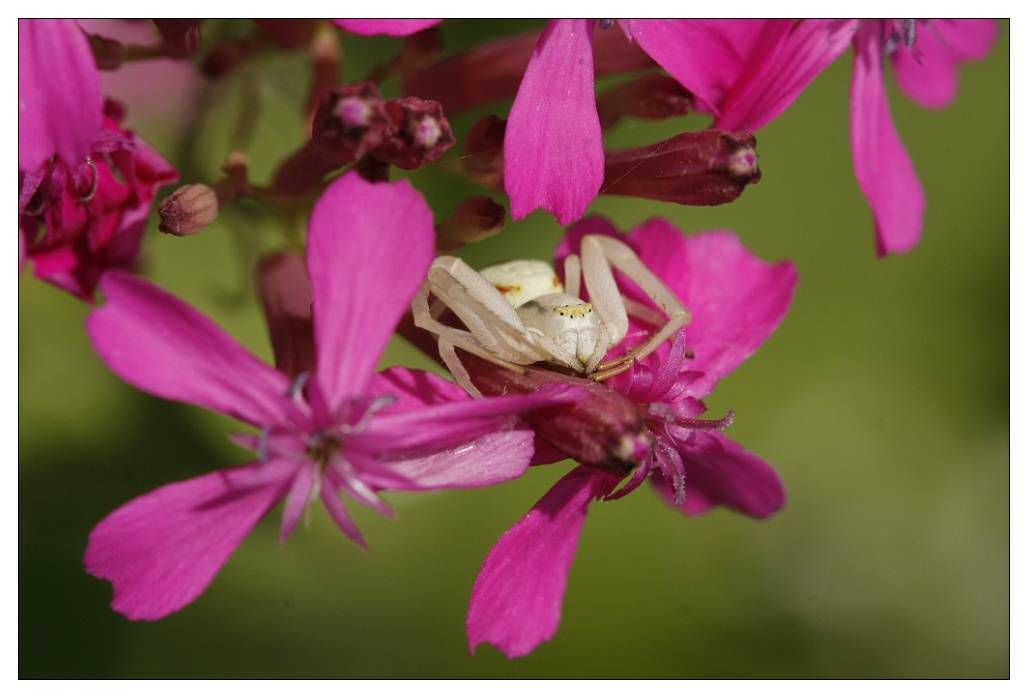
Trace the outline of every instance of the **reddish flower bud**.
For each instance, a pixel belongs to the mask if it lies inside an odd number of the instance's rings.
[[[476,386],[486,395],[530,394],[544,384],[554,382],[579,385],[587,391],[587,397],[574,404],[531,411],[524,416],[537,435],[569,457],[583,464],[600,469],[620,477],[626,475],[648,458],[652,444],[637,406],[624,396],[603,384],[581,377],[529,366],[523,375],[462,352],[461,358]]]
[[[382,144],[371,153],[374,158],[407,170],[411,170],[435,161],[448,149],[456,143],[456,139],[439,103],[432,100],[424,100],[417,97],[407,97],[387,102],[384,107],[391,123]]]
[[[506,121],[495,116],[489,115],[477,121],[465,138],[462,162],[466,171],[471,178],[482,185],[498,189],[503,189],[503,147],[506,128]]]
[[[257,284],[261,302],[267,322],[277,368],[292,377],[315,369],[315,352],[311,304],[312,298],[309,277],[303,257],[294,252],[283,251],[265,257],[260,263],[257,270]]]
[[[506,216],[506,209],[501,205],[484,196],[476,196],[468,199],[457,206],[447,219],[436,228],[437,240],[437,251],[442,252],[453,252],[468,243],[479,241],[497,233],[504,227]]]
[[[160,220],[158,228],[162,232],[178,236],[186,236],[198,233],[217,219],[220,206],[215,190],[204,184],[190,184],[179,188],[159,204],[158,209]]]
[[[655,120],[688,114],[693,106],[693,95],[673,78],[660,74],[649,74],[611,89],[598,96],[597,101],[597,108],[601,123],[601,127],[605,129],[611,127],[624,116]]]
[[[682,133],[664,142],[641,148],[606,153],[605,178],[601,193],[633,196],[688,205],[718,205],[734,201],[747,185],[759,181],[760,173],[754,148],[756,141],[751,133],[714,130]]]
[[[199,50],[201,37],[200,32],[200,19],[154,19],[153,21],[164,42],[164,49],[168,57],[175,58],[185,58],[193,55]]]
[[[309,20],[277,19],[253,19],[254,23],[266,37],[278,47],[287,50],[293,50],[303,48],[309,44],[314,33],[317,22]]]

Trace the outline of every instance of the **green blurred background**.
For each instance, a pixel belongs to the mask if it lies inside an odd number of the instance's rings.
[[[590,207],[625,229],[652,216],[666,217],[687,233],[731,228],[765,260],[794,259],[802,279],[791,312],[763,349],[720,385],[708,402],[712,414],[737,411],[729,435],[779,468],[790,493],[785,509],[765,522],[723,510],[687,520],[648,491],[592,508],[569,579],[561,626],[554,640],[515,662],[488,645],[469,656],[463,622],[473,581],[489,548],[570,466],[538,467],[518,481],[484,490],[392,496],[396,519],[355,511],[372,549],[365,553],[342,535],[319,506],[284,546],[277,542],[280,507],[259,525],[196,603],[158,623],[133,623],[109,610],[111,586],[84,573],[81,562],[89,530],[113,508],[162,484],[248,461],[250,455],[227,441],[239,425],[191,406],[161,402],[122,383],[96,358],[81,327],[88,307],[25,273],[19,283],[19,672],[22,677],[999,677],[1009,676],[1009,23],[1003,22],[999,41],[987,61],[962,67],[959,99],[945,111],[929,112],[904,99],[889,76],[894,119],[920,174],[929,201],[922,243],[910,255],[875,259],[871,215],[853,176],[849,140],[850,53],[826,70],[785,114],[757,134],[763,179],[730,205],[705,209],[603,196]],[[310,79],[303,52],[259,59],[200,94],[201,115],[185,123],[175,97],[130,107],[128,122],[183,170],[183,182],[212,180],[230,147],[246,146],[258,182],[303,138],[299,111]],[[147,230],[145,275],[206,311],[261,357],[271,355],[247,271],[256,253],[280,241],[281,222],[255,206],[239,206],[199,237],[178,239]],[[536,213],[466,254],[476,264],[512,257],[549,257],[561,231],[549,214]],[[475,189],[449,164],[428,167],[412,177],[440,217]],[[608,134],[608,146],[642,145],[707,123],[696,116],[656,124],[633,121]],[[399,40],[345,36],[346,78],[355,79],[396,51]],[[442,31],[451,48],[540,24],[455,21]],[[429,366],[401,340],[396,340],[383,362]],[[459,137],[485,112],[507,113],[503,105],[452,119]],[[246,28],[244,24],[205,24],[205,39]]]

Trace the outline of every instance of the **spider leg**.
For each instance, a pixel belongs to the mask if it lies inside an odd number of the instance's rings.
[[[626,336],[628,327],[626,303],[617,288],[612,269],[617,269],[630,278],[668,317],[667,322],[644,342],[634,347],[621,356],[598,364],[597,371],[592,377],[596,380],[603,380],[628,369],[634,361],[646,357],[691,320],[691,313],[662,281],[646,267],[628,245],[612,237],[599,235],[587,235],[582,240],[583,266],[591,300],[603,318],[603,312],[609,313],[614,323],[613,344],[619,343]],[[637,311],[639,304],[633,301],[627,304],[634,311],[632,315],[652,323],[653,311],[642,313]],[[601,311],[597,299],[604,306]]]

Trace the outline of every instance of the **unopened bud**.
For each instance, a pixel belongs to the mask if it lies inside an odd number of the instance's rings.
[[[448,149],[456,143],[456,139],[439,103],[432,100],[424,100],[417,97],[406,97],[386,102],[385,109],[391,122],[391,127],[387,132],[382,144],[371,153],[373,157],[406,170],[416,169],[424,164],[434,162]]]
[[[759,181],[760,175],[755,148],[756,140],[750,132],[706,131],[686,132],[664,142],[636,149],[608,152],[606,156],[605,177],[600,193],[633,196],[688,205],[718,205],[734,201],[748,185]]]
[[[259,263],[257,271],[257,284],[261,302],[267,322],[277,368],[287,375],[295,377],[306,371],[312,372],[315,367],[315,353],[311,303],[312,297],[309,277],[303,257],[294,252],[284,251],[267,256]]]
[[[218,197],[214,189],[204,184],[188,184],[178,189],[159,204],[158,211],[160,218],[159,231],[178,236],[188,236],[198,233],[217,219],[220,207]]]
[[[503,147],[506,125],[506,121],[490,114],[478,120],[465,137],[462,162],[466,171],[471,178],[482,185],[498,189],[503,189],[503,180],[504,160]]]
[[[200,29],[200,21],[196,19],[154,19],[153,22],[164,41],[164,49],[167,56],[173,58],[185,58],[193,55],[199,50],[201,38]]]
[[[392,72],[400,77],[426,68],[437,62],[443,47],[442,41],[437,27],[431,27],[407,36],[402,45],[399,53],[392,66]]]
[[[473,382],[485,395],[530,394],[544,384],[556,382],[581,386],[586,392],[586,397],[575,403],[534,410],[523,415],[537,435],[569,457],[583,464],[620,476],[626,475],[649,456],[652,444],[637,406],[621,394],[602,383],[535,367],[528,367],[524,375],[461,352],[461,359]]]
[[[120,68],[124,60],[126,50],[123,44],[119,41],[92,34],[87,34],[89,45],[98,69],[108,71],[112,71]]]
[[[468,243],[480,241],[499,232],[504,227],[506,216],[506,209],[501,205],[484,196],[476,196],[468,199],[457,206],[447,219],[436,228],[438,253],[453,252]]]
[[[601,94],[597,99],[597,108],[602,128],[606,129],[614,125],[624,116],[653,120],[685,115],[691,111],[693,104],[693,95],[670,76],[658,74],[647,74],[633,81],[619,85]]]

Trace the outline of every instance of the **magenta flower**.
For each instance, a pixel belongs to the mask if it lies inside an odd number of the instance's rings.
[[[376,376],[374,369],[396,324],[424,276],[434,253],[433,219],[424,199],[406,182],[371,184],[350,173],[331,184],[316,204],[310,220],[307,261],[312,301],[314,368],[295,377],[262,363],[202,314],[145,281],[120,272],[109,272],[100,282],[107,303],[88,317],[87,329],[101,358],[124,380],[159,397],[189,402],[232,416],[258,428],[260,433],[236,439],[259,452],[258,461],[166,486],[135,499],[109,515],[92,531],[84,562],[89,573],[114,583],[113,609],[133,619],[155,620],[182,608],[199,596],[250,530],[280,499],[285,501],[280,537],[286,539],[309,504],[319,497],[339,528],[360,545],[366,544],[338,493],[386,514],[390,509],[378,493],[382,490],[425,490],[489,485],[521,475],[531,458],[533,437],[529,430],[510,428],[518,411],[576,398],[575,391],[540,396],[472,400],[460,388],[429,374],[397,367]]]
[[[99,74],[86,36],[74,20],[35,20],[19,19],[19,72],[18,95],[19,133],[19,170],[28,174],[36,173],[55,155],[73,167],[83,164],[90,153],[94,142],[100,135],[103,102]]]
[[[88,152],[89,159],[78,163],[56,157],[34,172],[19,172],[19,220],[21,261],[32,260],[35,275],[87,301],[91,301],[101,274],[108,269],[133,270],[137,264],[141,240],[156,192],[161,186],[178,181],[178,172],[155,151],[131,131],[121,127],[122,109],[116,104],[108,101],[103,116],[103,130],[92,143]]]
[[[604,153],[594,85],[593,48],[594,20],[550,20],[531,57],[510,112],[504,144],[504,182],[511,201],[511,216],[517,221],[540,207],[555,215],[562,226],[579,219],[600,190],[604,177]],[[776,26],[776,22],[755,21],[623,20],[619,22],[623,33],[696,97],[700,107],[714,113],[743,65],[743,61],[766,36],[766,25]]]
[[[655,219],[635,229],[626,238],[644,263],[669,285],[693,314],[692,321],[674,341],[606,384],[635,404],[653,448],[620,490],[621,478],[589,466],[578,466],[563,478],[520,521],[507,531],[486,558],[473,590],[467,620],[470,649],[485,641],[495,645],[510,657],[523,656],[554,635],[558,626],[567,576],[590,505],[596,500],[617,499],[649,480],[666,501],[690,516],[722,504],[754,517],[765,518],[783,506],[785,493],[779,477],[772,467],[719,432],[731,423],[732,415],[713,420],[699,419],[705,408],[702,400],[721,378],[732,371],[764,342],[786,314],[798,279],[792,263],[768,264],[756,258],[730,232],[713,232],[686,238],[667,221]],[[571,229],[558,250],[558,258],[575,250],[584,234],[618,234],[607,221],[589,218]],[[635,342],[647,333],[635,333]]]
[[[983,59],[989,53],[999,31],[994,20],[901,20],[848,21],[805,20],[796,24],[782,41],[761,45],[750,57],[733,92],[726,97],[715,125],[719,128],[756,130],[780,114],[806,87],[813,78],[852,45],[855,57],[851,89],[851,135],[855,170],[859,184],[873,211],[878,255],[909,251],[920,240],[926,198],[911,160],[901,142],[890,113],[884,79],[884,58],[890,59],[901,91],[922,106],[938,109],[948,105],[956,96],[958,67],[963,61]]]
[[[442,21],[441,19],[333,19],[334,23],[349,32],[361,35],[384,35],[404,37],[435,25]]]

